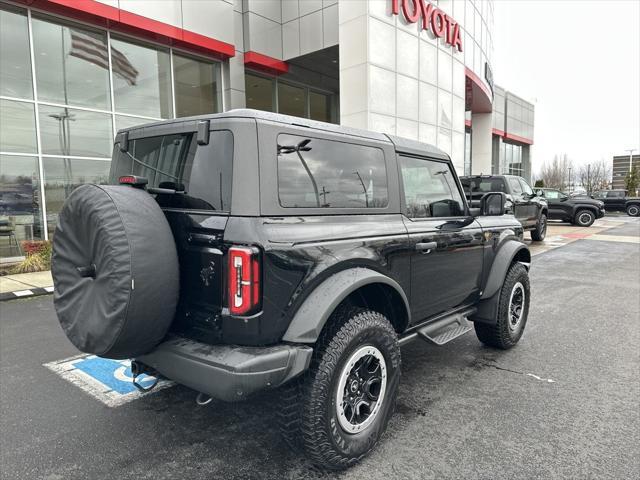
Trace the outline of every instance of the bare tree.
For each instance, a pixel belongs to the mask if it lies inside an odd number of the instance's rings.
[[[571,185],[574,179],[570,178],[575,171],[573,167],[573,163],[565,153],[560,155],[555,155],[551,162],[545,162],[541,168],[540,177],[543,182],[545,187],[554,188],[561,190],[565,190],[567,186]]]
[[[607,189],[611,182],[611,175],[612,171],[610,163],[602,159],[601,161],[579,166],[578,177],[581,185],[586,189],[588,194],[594,193],[594,191]]]

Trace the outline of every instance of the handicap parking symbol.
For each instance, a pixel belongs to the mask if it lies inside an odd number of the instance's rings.
[[[115,360],[98,357],[94,355],[82,355],[43,365],[110,407],[118,406],[146,395],[140,392],[132,383],[131,360]],[[136,378],[138,384],[145,388],[149,388],[156,380],[155,376],[141,375]],[[161,379],[152,392],[158,391],[174,384],[166,380]]]

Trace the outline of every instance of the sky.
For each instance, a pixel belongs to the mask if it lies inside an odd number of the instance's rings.
[[[494,0],[494,79],[497,84],[535,104],[535,124],[533,158],[533,169],[536,173],[545,161],[550,161],[555,154],[565,153],[578,165],[606,159],[610,161],[613,155],[628,155],[627,149],[640,150],[640,0]]]

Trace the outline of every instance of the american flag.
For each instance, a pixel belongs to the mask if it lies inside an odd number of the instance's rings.
[[[101,40],[82,32],[70,29],[72,43],[69,55],[85,60],[106,69],[109,69],[108,49],[106,44]],[[111,50],[113,72],[125,80],[130,85],[136,85],[137,79],[139,72],[130,62],[125,55],[118,50],[112,47]]]

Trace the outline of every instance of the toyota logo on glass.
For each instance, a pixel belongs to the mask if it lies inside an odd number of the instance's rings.
[[[392,14],[398,15],[401,8],[407,22],[412,23],[416,23],[421,19],[422,25],[422,29],[431,31],[436,37],[440,38],[444,37],[446,43],[457,48],[458,51],[463,52],[459,24],[440,9],[423,0],[392,0]]]

